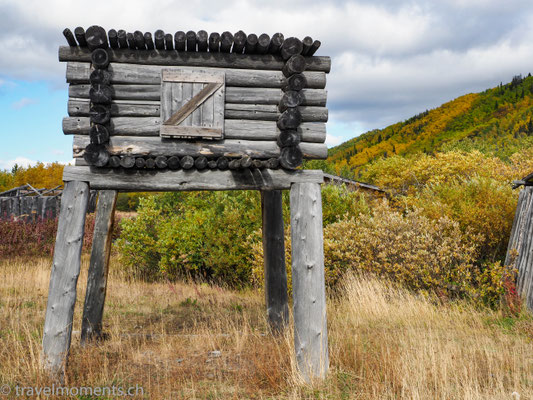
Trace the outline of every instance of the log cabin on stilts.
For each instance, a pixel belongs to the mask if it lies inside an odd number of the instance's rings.
[[[262,200],[266,306],[268,319],[274,333],[288,324],[288,301],[281,196],[281,190],[290,190],[293,288],[294,340],[295,356],[299,370],[305,380],[326,377],[328,363],[321,193],[320,186],[324,180],[323,171],[298,169],[304,159],[323,159],[327,158],[326,135],[326,75],[330,70],[331,58],[314,56],[321,43],[308,37],[302,40],[277,33],[271,37],[266,34],[187,32],[179,31],[172,35],[161,30],[151,33],[105,30],[99,26],[63,31],[69,46],[59,47],[59,60],[67,63],[66,79],[69,84],[68,117],[63,120],[63,133],[73,135],[74,166],[65,167],[63,178],[65,183],[51,275],[43,338],[43,363],[50,373],[61,377],[66,367],[71,338],[85,216],[90,188],[100,191],[82,322],[82,342],[101,335],[111,240],[110,234],[117,192],[124,191],[260,190]]]

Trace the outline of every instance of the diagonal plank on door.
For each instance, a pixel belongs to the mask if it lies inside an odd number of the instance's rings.
[[[206,100],[218,90],[223,84],[221,83],[209,83],[199,92],[194,96],[182,107],[170,117],[167,121],[163,122],[163,125],[177,125],[183,121],[189,115],[195,110]]]

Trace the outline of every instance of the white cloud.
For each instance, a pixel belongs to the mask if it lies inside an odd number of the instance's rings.
[[[329,134],[327,134],[326,137],[326,144],[328,147],[332,147],[340,144],[343,142],[343,138],[339,137]]]
[[[36,104],[39,102],[37,101],[39,100],[35,99],[25,97],[11,104],[12,108],[16,109],[20,109],[29,105]]]
[[[408,117],[465,93],[482,90],[509,80],[517,73],[527,74],[533,67],[533,3],[529,0],[509,0],[505,2],[490,0],[361,0],[348,1],[298,0],[290,1],[228,0],[222,9],[216,0],[180,2],[161,0],[155,8],[151,2],[131,0],[126,8],[123,1],[109,0],[92,2],[89,8],[78,2],[29,0],[22,2],[15,0],[0,0],[0,13],[4,17],[0,29],[0,53],[11,55],[0,59],[0,76],[7,80],[16,78],[25,80],[46,79],[58,85],[64,81],[65,65],[57,61],[57,46],[66,44],[61,32],[66,26],[72,30],[77,26],[87,27],[95,23],[110,29],[153,31],[160,28],[172,33],[178,30],[236,31],[242,28],[246,33],[282,32],[287,36],[311,36],[324,44],[317,54],[332,56],[332,70],[328,78],[328,103],[331,110],[328,129],[338,138],[361,133],[349,127],[379,128]],[[345,134],[339,130],[346,126]]]
[[[0,169],[3,170],[11,170],[12,167],[16,164],[19,166],[24,167],[28,167],[28,166],[37,164],[37,161],[29,159],[25,157],[16,157],[15,159],[9,160],[0,160]]]

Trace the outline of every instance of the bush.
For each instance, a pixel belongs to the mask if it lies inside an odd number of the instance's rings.
[[[53,219],[39,219],[35,221],[26,221],[22,219],[17,220],[13,219],[0,219],[0,258],[15,257],[35,257],[52,256],[54,248],[58,222],[57,218]],[[94,228],[94,214],[88,214],[86,220],[83,247],[84,252],[90,251]]]

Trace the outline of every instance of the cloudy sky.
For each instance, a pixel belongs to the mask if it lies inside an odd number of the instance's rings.
[[[67,86],[64,82],[65,64],[57,62],[57,47],[66,43],[61,32],[66,27],[101,25],[105,28],[150,31],[161,29],[172,33],[178,30],[236,31],[241,29],[248,33],[281,33],[302,38],[308,35],[324,43],[317,54],[332,56],[332,70],[328,78],[328,106],[330,110],[328,144],[332,146],[372,129],[381,128],[464,94],[483,90],[511,80],[513,75],[533,72],[533,2],[529,0],[383,0],[329,1],[322,0],[264,1],[233,0],[219,1],[139,1],[92,1],[0,0],[0,136],[0,168],[10,168],[16,161],[20,164],[71,160],[71,137],[62,136],[61,120],[67,113]]]

